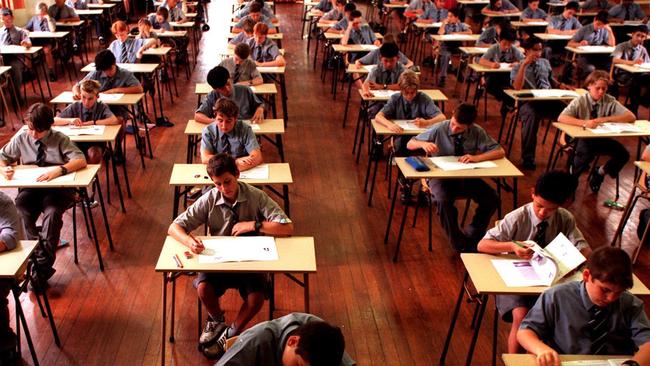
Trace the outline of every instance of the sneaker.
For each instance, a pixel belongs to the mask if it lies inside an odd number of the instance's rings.
[[[206,345],[212,343],[214,340],[228,329],[228,326],[222,321],[216,321],[208,319],[206,323],[205,327],[199,339],[199,345]]]
[[[204,356],[210,359],[214,359],[218,358],[225,353],[225,348],[227,339],[228,339],[227,335],[229,327],[226,326],[217,339],[213,344],[204,348],[203,351]]]
[[[599,174],[598,169],[600,168],[596,167],[596,171],[592,174],[589,180],[589,186],[593,193],[597,193],[599,190],[604,180],[604,175]]]

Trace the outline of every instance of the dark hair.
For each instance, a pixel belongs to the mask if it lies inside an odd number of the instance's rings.
[[[249,10],[249,14],[252,13],[257,13],[261,12],[262,8],[262,6],[260,3],[256,2],[255,2],[251,4]]]
[[[242,21],[242,30],[246,33],[251,34],[249,33],[253,33],[253,29],[256,23],[253,19],[249,18],[244,18]]]
[[[338,366],[341,362],[345,346],[345,341],[340,328],[331,325],[323,321],[311,321],[297,328],[294,334],[300,337],[295,352],[312,366]]]
[[[530,37],[526,39],[521,42],[521,46],[526,50],[532,49],[535,45],[543,43],[541,39],[536,36],[532,35]]]
[[[252,1],[258,3],[262,5],[262,9],[264,6],[264,4],[265,0],[254,0]]]
[[[499,26],[502,30],[506,28],[511,28],[512,24],[509,18],[507,17],[495,17],[491,19],[491,23],[494,27]]]
[[[339,5],[345,5],[347,4],[347,0],[336,0],[336,4]]]
[[[511,28],[503,28],[498,39],[508,41],[513,42],[517,39],[517,35],[515,30]]]
[[[30,106],[24,115],[24,119],[29,128],[34,130],[40,132],[46,131],[50,129],[54,122],[54,113],[52,109],[47,105],[43,103],[35,103]]]
[[[241,42],[243,43],[240,43],[235,47],[234,52],[239,58],[243,59],[247,59],[249,56],[251,52],[250,46],[246,43]]]
[[[448,15],[450,14],[456,17],[459,17],[459,9],[455,7],[454,8],[448,9]]]
[[[633,276],[632,263],[630,258],[626,252],[619,248],[605,245],[594,250],[591,254],[587,262],[587,266],[593,278],[603,282],[607,282],[626,289],[632,288],[633,284]]]
[[[218,114],[224,115],[228,118],[237,118],[239,115],[239,108],[235,102],[227,98],[219,98],[215,104],[214,109],[215,115]]]
[[[361,11],[355,9],[351,12],[350,17],[351,19],[355,19],[361,17],[362,15]]]
[[[576,1],[569,1],[565,7],[565,10],[573,10],[578,11],[579,9],[579,3]]]
[[[344,6],[344,12],[351,12],[355,10],[356,10],[356,5],[354,3],[350,2]]]
[[[638,25],[640,26],[637,26],[632,29],[632,33],[640,32],[646,34],[648,33],[648,29],[647,26],[643,25]]]
[[[385,43],[381,45],[380,50],[380,55],[381,57],[390,58],[397,57],[399,53],[399,48],[396,43]]]
[[[501,0],[490,0],[489,3],[489,8],[492,9],[493,9],[497,1],[503,1]]]
[[[94,62],[95,62],[95,68],[100,71],[105,71],[109,69],[116,64],[116,59],[113,53],[109,49],[105,49],[100,51],[96,54]]]
[[[10,8],[6,7],[0,9],[0,14],[4,16],[5,15],[9,16],[13,16],[13,12]]]
[[[475,120],[477,116],[477,108],[473,104],[467,103],[460,103],[456,108],[453,115],[458,123],[465,125],[471,125]]]
[[[226,85],[230,77],[229,73],[227,69],[221,66],[216,66],[208,72],[207,79],[208,84],[214,89],[222,88]]]
[[[220,176],[226,173],[230,173],[234,176],[237,176],[239,172],[234,158],[226,153],[218,153],[210,158],[207,165],[207,171],[208,175],[212,178]]]
[[[600,10],[596,15],[594,19],[594,21],[599,21],[605,24],[608,24],[609,22],[609,15],[608,11],[604,10]]]
[[[389,33],[389,34],[384,35],[383,44],[390,43],[396,43],[396,40],[394,35]]]
[[[167,20],[169,17],[169,13],[168,9],[163,7],[159,7],[156,13],[158,15],[162,16],[164,20]]]
[[[553,170],[542,174],[537,180],[534,189],[534,194],[546,200],[559,205],[566,203],[575,194],[575,190],[577,187],[577,181],[576,177],[566,172],[557,170]]]

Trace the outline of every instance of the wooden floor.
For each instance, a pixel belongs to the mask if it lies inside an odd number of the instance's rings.
[[[366,162],[355,164],[351,151],[354,129],[351,122],[345,129],[341,128],[344,99],[332,100],[328,84],[321,83],[318,72],[312,71],[306,51],[306,41],[299,39],[301,4],[278,4],[277,9],[285,38],[282,45],[287,51],[287,81],[290,118],[285,139],[287,161],[291,164],[295,183],[290,188],[292,215],[297,235],[314,236],[317,248],[318,273],[311,278],[311,312],[341,327],[346,337],[347,350],[360,365],[432,365],[438,362],[463,271],[458,255],[448,245],[439,225],[434,223],[434,252],[426,250],[426,213],[421,211],[416,227],[407,229],[399,263],[390,262],[396,236],[393,230],[388,246],[382,243],[389,202],[381,166],[373,208],[367,206],[363,186]],[[211,31],[203,36],[200,60],[189,82],[179,75],[180,99],[166,106],[166,114],[177,126],[166,129],[156,128],[152,133],[155,158],[142,170],[132,148],[128,165],[134,197],[126,202],[127,214],[121,213],[115,198],[108,210],[116,251],[109,251],[101,224],[100,233],[106,270],[99,272],[94,248],[81,229],[80,264],[73,264],[72,248],[60,249],[49,295],[62,343],[61,349],[54,345],[47,320],[41,317],[32,295],[23,295],[22,302],[42,365],[151,365],[160,364],[162,277],[153,270],[171,218],[173,192],[168,183],[173,163],[184,162],[186,141],[183,132],[185,122],[192,117],[195,104],[194,83],[203,82],[208,69],[216,63],[216,55],[210,53]],[[604,207],[601,202],[614,195],[614,183],[608,179],[598,195],[591,194],[583,180],[571,209],[591,246],[608,245],[622,213]],[[197,296],[188,277],[178,280],[176,344],[167,343],[167,365],[211,365],[196,349]],[[471,333],[469,324],[473,307],[464,305],[446,365],[463,365]],[[303,310],[302,290],[284,278],[277,277],[277,316]],[[492,309],[490,304],[472,365],[489,365]],[[521,180],[518,202],[528,202],[531,185],[543,167]],[[496,104],[491,100],[489,121],[479,123],[495,136],[498,130]],[[228,292],[224,302],[228,320],[232,318],[240,303],[235,292]],[[641,254],[635,273],[649,284],[648,251]],[[622,200],[626,199],[632,183],[632,171],[630,163],[621,178]],[[445,92],[451,99],[445,110],[448,116],[459,99],[453,94],[454,80],[451,76]],[[266,161],[280,161],[272,146],[265,144],[263,149]],[[504,351],[507,324],[500,323],[499,353]],[[623,240],[635,240],[636,212]],[[538,149],[540,167],[545,165],[550,144]],[[72,86],[66,77],[55,85],[55,93]],[[68,212],[63,237],[71,240],[71,220]],[[252,323],[264,321],[268,313],[265,307]],[[503,208],[512,208],[511,195],[504,195]],[[350,121],[355,119],[359,101],[354,99]],[[31,364],[26,344],[23,340],[23,360]],[[425,87],[431,87],[430,71],[424,70]],[[5,141],[13,133],[4,127],[0,141]],[[628,140],[632,154],[637,141]],[[519,155],[517,138],[513,158]]]

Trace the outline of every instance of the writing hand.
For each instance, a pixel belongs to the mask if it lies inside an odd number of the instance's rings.
[[[54,167],[48,170],[37,178],[37,182],[46,182],[61,176],[61,169],[58,167]]]
[[[464,163],[468,163],[479,162],[479,160],[476,155],[473,155],[468,154],[461,156],[458,160],[459,162]]]

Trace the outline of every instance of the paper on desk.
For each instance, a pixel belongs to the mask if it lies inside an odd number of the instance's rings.
[[[88,135],[99,136],[103,135],[105,129],[105,125],[92,125],[88,126],[56,126],[52,128],[63,133],[68,136],[75,136]]]
[[[536,26],[547,26],[548,24],[548,22],[544,21],[534,21],[530,22],[526,22],[527,25]]]
[[[606,360],[585,360],[565,361],[561,362],[561,366],[619,366],[628,359],[608,359]]]
[[[384,97],[389,98],[394,94],[396,94],[400,92],[401,91],[393,90],[372,90],[372,94],[376,97]]]
[[[555,97],[576,97],[580,96],[576,92],[571,90],[551,89],[536,89],[531,91],[534,97],[542,98]]]
[[[608,123],[604,123],[597,126],[599,127],[589,130],[593,133],[597,134],[620,133],[639,133],[643,131],[640,127],[630,123],[616,123],[610,122]]]
[[[244,121],[244,123],[251,127],[252,130],[255,131],[259,131],[261,128],[259,124],[253,123],[248,120],[246,121]]]
[[[373,69],[377,67],[377,65],[363,65],[362,67],[369,72],[372,72]]]
[[[119,93],[111,94],[100,93],[99,96],[99,100],[103,102],[117,101],[123,97],[124,95],[123,93]]]
[[[222,237],[202,240],[206,249],[199,255],[199,262],[204,264],[211,263],[236,262],[249,261],[271,261],[278,260],[279,258],[275,241],[273,237],[263,236],[241,236],[237,237]]]
[[[12,178],[13,181],[29,183],[37,182],[37,178],[49,170],[57,167],[34,167],[32,168],[20,168],[14,170],[14,174]],[[63,176],[58,177],[48,182],[73,182],[75,178],[76,172],[73,172]]]
[[[473,169],[486,168],[493,168],[498,166],[494,162],[490,161],[486,161],[475,163],[462,163],[458,161],[459,157],[453,156],[438,156],[429,158],[431,162],[444,171],[452,171]]]
[[[262,164],[260,165],[248,170],[240,172],[240,179],[263,180],[269,178],[269,168],[268,164]]]
[[[510,69],[512,68],[512,64],[504,62],[499,64],[499,69]]]
[[[396,121],[392,121],[404,130],[422,130],[422,128],[418,126],[411,120],[394,120]]]
[[[525,260],[495,259],[491,260],[494,267],[504,282],[507,287],[517,287],[542,286],[547,283],[538,275],[530,261]]]
[[[363,50],[366,50],[371,51],[377,49],[378,47],[374,45],[370,45],[365,44],[361,45],[360,44],[360,48]]]
[[[596,52],[612,52],[614,48],[614,47],[609,46],[595,45],[588,45],[584,46],[579,46],[578,48],[585,51]]]
[[[444,36],[443,34],[443,39],[448,38],[450,38],[456,40],[474,40],[474,39],[473,35],[467,34],[445,34]]]
[[[641,63],[643,64],[638,64],[637,67],[646,69],[650,69],[650,63]]]

